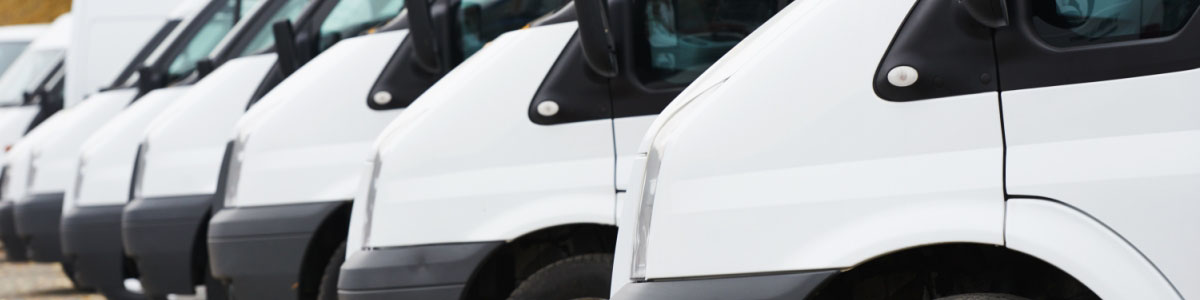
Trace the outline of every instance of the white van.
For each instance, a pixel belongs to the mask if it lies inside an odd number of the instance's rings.
[[[145,298],[139,290],[158,292],[153,286],[143,289],[127,290],[126,281],[133,283],[140,274],[132,261],[125,258],[121,235],[121,222],[124,205],[130,200],[131,178],[137,148],[150,121],[162,114],[168,107],[192,95],[191,91],[207,80],[218,62],[265,50],[271,44],[262,41],[255,49],[247,49],[250,43],[240,42],[257,36],[270,36],[265,25],[243,25],[264,12],[257,1],[187,0],[172,15],[173,20],[168,25],[169,42],[161,44],[140,69],[136,89],[145,94],[114,115],[79,144],[71,146],[80,148],[74,179],[66,191],[61,229],[65,258],[74,265],[78,282],[96,287],[110,299]],[[151,296],[166,296],[151,292]]]
[[[49,30],[51,24],[30,24],[28,25],[18,25],[0,26],[0,73],[6,71],[26,50],[32,44]]]
[[[74,137],[72,128],[94,129],[97,124],[78,124],[60,112],[53,115],[23,138],[5,158],[5,185],[1,192],[4,201],[14,201],[14,220],[16,232],[26,244],[30,260],[46,262],[57,262],[62,260],[61,246],[58,229],[62,210],[61,202],[72,168],[68,160],[72,160],[79,147],[42,147],[42,142],[50,143]],[[68,25],[69,33],[65,79],[64,111],[86,111],[92,107],[110,102],[112,97],[93,97],[83,106],[71,106],[80,99],[72,100],[69,92],[72,82],[91,82],[98,79],[89,77],[101,77],[106,81],[124,75],[120,65],[110,66],[112,61],[128,62],[140,54],[135,47],[143,45],[152,38],[153,30],[148,32],[140,27],[160,28],[169,10],[154,11],[161,3],[174,1],[147,1],[123,1],[132,5],[141,2],[146,5],[134,10],[90,9],[85,6],[75,6]],[[77,31],[81,23],[93,25],[85,32],[101,36],[107,36],[106,42],[117,46],[72,60],[71,53],[84,50],[75,48],[86,45],[78,40],[92,37]],[[135,44],[134,48],[127,51],[117,51],[113,49],[126,49],[125,44]],[[141,17],[128,17],[130,12],[142,13]],[[12,124],[18,128],[27,128],[28,124]],[[107,1],[89,1],[93,3],[111,3]],[[36,133],[39,139],[28,139]],[[39,161],[43,164],[34,168]]]
[[[403,29],[351,39],[340,43],[288,78],[238,121],[226,183],[225,207],[211,220],[208,241],[215,274],[230,279],[236,299],[307,299],[313,295],[325,300],[337,296],[338,271],[345,256],[344,244],[350,217],[350,203],[360,179],[359,169],[375,137],[408,105],[456,65],[471,56],[493,38],[505,32],[520,28],[537,18],[564,6],[565,0],[516,1],[510,0],[465,1],[375,0],[374,6],[392,7],[406,4]]]
[[[233,133],[233,127],[248,107],[256,107],[259,99],[306,62],[344,38],[354,37],[395,18],[402,9],[402,4],[378,5],[381,1],[287,0],[265,4],[279,7],[277,17],[254,22],[272,30],[264,33],[275,46],[273,52],[236,59],[226,63],[149,123],[144,134],[139,132],[140,151],[132,152],[136,145],[122,146],[130,158],[137,157],[135,169],[132,160],[123,164],[123,169],[134,169],[132,202],[124,208],[122,224],[125,250],[133,258],[141,272],[142,283],[151,294],[186,294],[202,283],[208,287],[206,295],[209,299],[223,298],[228,291],[239,292],[244,286],[235,282],[230,289],[217,287],[218,280],[229,281],[226,277],[211,277],[219,274],[217,269],[209,270],[207,243],[208,221],[223,202],[224,193],[219,191],[223,153]],[[236,296],[242,299],[275,299],[274,297]],[[322,80],[330,80],[332,74],[322,74]],[[284,284],[290,289],[293,280]],[[380,50],[390,52],[393,46]]]
[[[1200,1],[1014,1],[810,0],[793,3],[701,77],[661,115],[640,146],[629,203],[622,207],[618,253],[613,274],[617,299],[1200,299],[1200,262],[1193,249],[1200,246],[1199,198],[1200,104],[1190,86],[1200,79],[1200,26],[1195,17]]]
[[[0,163],[14,143],[36,125],[33,119],[62,106],[61,96],[50,99],[44,97],[35,103],[31,97],[47,91],[39,89],[52,80],[57,70],[62,68],[63,59],[70,28],[67,15],[58,17],[51,26],[41,25],[15,26],[10,32],[9,27],[0,28],[0,62],[7,61],[0,76]],[[27,261],[26,246],[16,234],[12,202],[0,200],[0,241],[5,245],[6,261]],[[10,52],[19,48],[23,49],[8,62]],[[3,189],[4,171],[0,168],[0,190]],[[42,108],[47,106],[51,107],[44,113]],[[43,94],[40,96],[58,96],[51,94]]]
[[[574,5],[578,20],[517,31],[503,35],[429,89],[377,139],[363,189],[355,201],[350,254],[342,270],[339,287],[342,299],[527,299],[550,300],[607,297],[615,236],[615,199],[624,187],[615,183],[628,170],[615,168],[631,158],[636,142],[659,111],[710,64],[776,11],[780,1],[679,1],[577,0]]]

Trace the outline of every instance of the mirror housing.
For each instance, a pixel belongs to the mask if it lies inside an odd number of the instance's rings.
[[[272,28],[275,41],[275,48],[278,58],[277,60],[280,71],[286,76],[291,74],[299,68],[300,64],[293,26],[289,20],[283,20],[273,24]]]
[[[610,24],[607,0],[575,0],[577,19],[584,57],[591,69],[598,74],[609,78],[616,77],[618,73],[618,61],[615,51],[615,44]]]
[[[214,62],[210,59],[204,59],[196,62],[196,70],[198,77],[202,79],[214,71],[216,67]]]
[[[405,0],[405,5],[407,9],[411,40],[417,64],[423,70],[430,73],[440,73],[442,70],[442,65],[440,59],[440,55],[432,21],[432,14],[428,0]]]
[[[138,91],[138,96],[143,95],[155,89],[160,88],[165,85],[164,80],[160,74],[150,67],[143,66],[137,69],[138,78],[136,84]]]
[[[974,20],[987,27],[995,29],[1004,27],[1009,25],[1009,17],[1007,5],[1005,0],[958,0],[957,2],[961,5]]]

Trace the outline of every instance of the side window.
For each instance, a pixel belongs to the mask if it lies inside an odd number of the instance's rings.
[[[775,1],[727,1],[647,0],[641,13],[642,22],[638,33],[644,35],[636,39],[645,42],[638,51],[644,63],[637,64],[640,68],[637,72],[641,80],[649,86],[676,86],[689,84],[712,64],[774,14],[779,9]]]
[[[185,76],[195,69],[196,62],[206,58],[232,28],[234,24],[236,0],[228,0],[226,4],[207,20],[187,43],[181,52],[173,58],[168,68],[168,76],[173,79]]]
[[[524,27],[530,22],[563,6],[566,1],[560,0],[463,0],[459,5],[456,15],[455,15],[458,43],[463,58],[469,57],[480,49],[488,42],[506,32]]]
[[[274,36],[272,30],[272,25],[277,22],[285,20],[290,20],[294,22],[305,9],[312,0],[287,0],[283,7],[278,10],[270,17],[265,25],[258,29],[259,31],[254,33],[253,37],[243,50],[236,55],[239,57],[255,54],[263,51],[273,46],[274,42]]]
[[[1067,47],[1162,37],[1176,33],[1186,24],[1200,5],[1200,0],[1042,0],[1033,2],[1033,27],[1038,35],[1048,44],[1060,47]]]
[[[334,8],[321,25],[319,36],[319,50],[327,49],[339,40],[355,36],[386,22],[396,16],[403,7],[404,1],[398,0],[356,0],[352,1],[340,1]]]

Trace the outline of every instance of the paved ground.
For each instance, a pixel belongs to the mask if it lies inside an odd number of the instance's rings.
[[[72,289],[69,281],[58,264],[53,264],[22,262],[10,262],[5,259],[3,251],[0,251],[0,300],[34,299],[41,300],[94,299],[105,299],[101,296],[94,294],[81,293]]]

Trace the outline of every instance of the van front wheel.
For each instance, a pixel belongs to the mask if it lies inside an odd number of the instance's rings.
[[[1026,298],[1007,294],[985,293],[974,293],[972,294],[965,294],[957,295],[935,299],[936,300],[1029,300]]]
[[[514,292],[510,295],[509,300],[567,300],[604,299],[608,297],[611,280],[613,258],[612,254],[588,254],[569,257],[555,262],[539,270],[522,282]]]
[[[338,294],[337,285],[340,273],[340,269],[345,260],[346,252],[346,244],[344,241],[332,255],[324,271],[318,290],[318,300],[334,300],[338,299]]]

